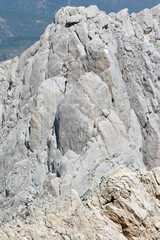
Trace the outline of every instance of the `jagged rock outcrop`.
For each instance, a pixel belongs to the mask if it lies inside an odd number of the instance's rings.
[[[53,240],[69,239],[74,240],[80,239],[117,240],[138,240],[151,239],[158,240],[160,235],[160,168],[155,169],[150,172],[133,172],[127,169],[121,168],[111,176],[104,176],[100,184],[90,190],[80,199],[77,193],[73,189],[55,200],[50,200],[36,208],[32,217],[28,217],[25,223],[17,222],[17,226],[9,224],[0,228],[0,235],[3,240],[13,239],[20,240],[40,239]],[[21,217],[26,218],[25,214]]]
[[[35,213],[27,210],[28,204],[33,208],[63,194],[74,188],[81,198],[93,185],[100,183],[103,176],[112,174],[122,166],[128,168],[134,172],[140,169],[151,169],[160,165],[160,117],[159,113],[160,93],[160,4],[150,10],[146,9],[138,14],[128,14],[127,9],[107,15],[95,6],[74,8],[70,7],[62,8],[56,13],[53,23],[49,25],[39,41],[26,51],[20,57],[0,64],[0,159],[0,218],[3,223],[10,222],[21,225],[26,217]],[[109,238],[109,232],[113,230],[110,239],[145,239],[142,232],[150,238],[152,230],[156,240],[159,227],[153,228],[153,222],[149,223],[150,214],[156,219],[157,214],[156,203],[149,205],[150,200],[142,201],[133,207],[127,201],[133,200],[127,195],[114,205],[116,196],[111,196],[107,195],[113,200],[108,209],[109,226],[105,226],[105,218],[99,215],[95,217],[103,222],[100,228],[104,228],[104,234],[93,231],[99,227],[88,219],[90,215],[84,217],[84,221],[90,230],[91,236],[87,236],[88,231],[83,233],[82,238],[69,232],[64,238],[62,231],[57,231],[54,239],[69,239],[70,234],[70,239],[102,239]],[[138,174],[133,179],[129,177],[112,180],[112,188],[124,190],[123,186],[119,186],[117,181],[122,180],[122,184],[130,191],[137,199],[143,185]],[[77,195],[72,191],[71,197],[80,207],[81,214],[85,210]],[[141,191],[143,198],[151,199],[146,189]],[[141,215],[142,207],[147,218],[145,222]],[[80,228],[75,218],[75,231]],[[62,207],[65,196],[60,205],[56,205],[54,209]],[[40,239],[40,235],[33,235],[31,239]],[[20,235],[12,235],[12,239],[18,239]],[[59,224],[67,220],[60,217]],[[70,213],[72,209],[66,211],[67,219]],[[153,215],[149,212],[148,207],[153,209]],[[42,220],[42,229],[47,227]],[[154,191],[155,202],[159,202]],[[109,188],[109,179],[105,188]],[[128,217],[128,211],[134,216]],[[151,189],[153,184],[149,182]],[[127,209],[123,209],[127,203]],[[136,184],[137,190],[133,189]],[[151,196],[153,191],[149,190]],[[133,227],[131,231],[129,224]],[[103,206],[98,206],[99,210]],[[140,223],[141,228],[137,228]]]

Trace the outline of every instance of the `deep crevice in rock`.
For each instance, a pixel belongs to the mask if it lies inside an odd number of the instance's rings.
[[[48,171],[51,172],[52,172],[51,169],[50,156],[50,141],[48,139],[47,143],[48,151],[48,156],[47,163]]]
[[[47,142],[48,151],[48,155],[47,162],[48,171],[52,173],[56,173],[56,172],[53,159],[52,160],[51,162],[51,142],[49,139]]]
[[[65,26],[67,28],[69,28],[75,25],[76,23],[77,25],[77,22],[73,22],[71,23],[66,23]]]
[[[82,41],[81,40],[77,32],[75,31],[77,37],[80,42],[84,47],[84,49],[87,56],[87,51],[86,47]]]
[[[60,142],[59,137],[59,119],[60,121],[58,113],[56,117],[55,118],[54,125],[56,140],[58,150],[60,146],[60,143],[59,140]]]
[[[59,179],[61,176],[61,175],[59,171],[57,169],[56,174],[56,175]]]
[[[107,24],[103,26],[102,29],[108,29],[108,24]]]
[[[29,141],[26,141],[25,139],[25,145],[28,150],[32,151],[30,147]]]
[[[114,196],[111,196],[111,201],[113,204],[115,200]]]
[[[29,137],[31,134],[31,127],[28,128],[29,133]]]
[[[5,192],[5,196],[8,197],[9,197],[9,190],[6,189]]]

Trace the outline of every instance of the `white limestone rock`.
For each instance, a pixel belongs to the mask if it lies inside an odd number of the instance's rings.
[[[93,6],[89,6],[86,10],[86,13],[87,19],[93,18],[99,14],[100,12],[96,5],[91,5]]]
[[[140,21],[140,23],[144,31],[144,34],[148,34],[152,31],[153,27],[153,21],[150,11],[147,9],[143,10],[142,12],[138,13],[138,17]]]
[[[78,212],[77,203],[80,207],[80,211],[87,213],[78,215],[82,222],[82,231],[76,234],[77,230],[77,219],[73,230],[67,225],[68,232],[67,234],[64,225],[64,217],[60,214],[66,210],[66,215],[73,211],[69,201],[67,207],[60,202],[58,206],[64,205],[56,215],[52,214],[45,222],[50,230],[42,222],[42,228],[38,232],[31,230],[30,236],[15,231],[7,228],[11,239],[32,238],[52,238],[59,239],[64,238],[79,239],[103,239],[106,233],[106,239],[126,239],[127,234],[141,238],[141,233],[137,226],[146,234],[146,239],[150,239],[149,215],[148,208],[155,214],[151,220],[155,235],[159,231],[158,218],[155,205],[150,204],[151,200],[147,193],[151,189],[159,200],[159,188],[152,177],[159,179],[157,170],[142,176],[144,183],[142,184],[140,175],[135,175],[135,171],[146,168],[151,169],[159,165],[160,157],[160,81],[159,30],[160,22],[159,5],[150,10],[145,10],[137,14],[129,15],[127,9],[107,15],[99,10],[94,5],[88,8],[80,7],[68,7],[60,9],[56,14],[53,23],[49,25],[40,40],[23,53],[19,58],[0,63],[0,211],[0,218],[3,224],[10,222],[20,225],[24,223],[37,207],[43,212],[43,206],[57,197],[66,193],[72,188],[78,192],[79,196],[83,196],[94,184],[100,184],[104,175],[112,174],[122,166],[129,168],[122,178],[116,177],[109,181],[107,186],[111,191],[106,193],[108,210],[106,218],[100,214],[101,210],[96,211],[94,206],[100,206],[95,203],[91,204],[94,209],[93,215],[89,210],[85,210],[79,198],[75,192],[69,193],[72,197],[67,195],[67,199],[73,199],[76,211]],[[104,231],[96,230],[99,220]],[[8,238],[5,232],[0,230],[2,239]],[[131,187],[134,198],[128,194]],[[121,208],[113,204],[116,200]],[[89,230],[85,230],[83,219]],[[119,201],[117,197],[120,190],[121,194]],[[143,199],[139,198],[142,189]],[[140,205],[135,201],[137,195]],[[144,184],[149,179],[148,187]],[[128,207],[124,208],[125,200]],[[135,219],[134,211],[139,220]],[[130,177],[124,177],[131,173]],[[133,187],[137,184],[137,190]],[[95,213],[96,217],[91,220]],[[112,190],[115,195],[111,195]]]
[[[122,28],[124,32],[127,36],[133,36],[135,35],[133,27],[131,23],[129,14],[128,13],[128,9],[124,9],[122,10],[119,12],[118,12],[116,16],[118,21],[120,21],[122,24]]]

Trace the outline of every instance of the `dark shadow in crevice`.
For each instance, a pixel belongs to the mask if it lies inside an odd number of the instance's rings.
[[[56,174],[56,175],[59,179],[61,176],[61,175],[57,169]]]
[[[78,23],[76,22],[72,22],[74,23],[66,23],[65,26],[67,28],[69,28],[75,25],[76,24]]]
[[[56,139],[57,147],[58,150],[60,146],[59,139],[59,119],[60,121],[58,114],[55,118],[54,125]]]
[[[26,141],[25,139],[25,145],[28,150],[32,150],[30,148],[29,141]]]
[[[10,193],[9,195],[9,190],[6,189],[5,192],[5,196],[8,197],[9,197]]]
[[[111,196],[111,201],[113,204],[115,200],[114,196]]]
[[[103,26],[102,29],[108,29],[108,24],[107,24]]]

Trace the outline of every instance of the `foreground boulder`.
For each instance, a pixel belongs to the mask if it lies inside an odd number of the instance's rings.
[[[51,240],[72,239],[70,240],[85,239],[122,240],[131,239],[129,240],[159,239],[160,233],[160,168],[155,169],[150,172],[132,172],[128,169],[121,168],[111,176],[104,176],[100,184],[89,191],[80,199],[77,193],[73,189],[64,195],[55,200],[49,201],[41,205],[34,210],[34,214],[26,219],[25,223],[18,223],[17,226],[11,225],[2,226],[0,230],[0,235],[3,240],[14,239],[19,240],[42,239]]]

